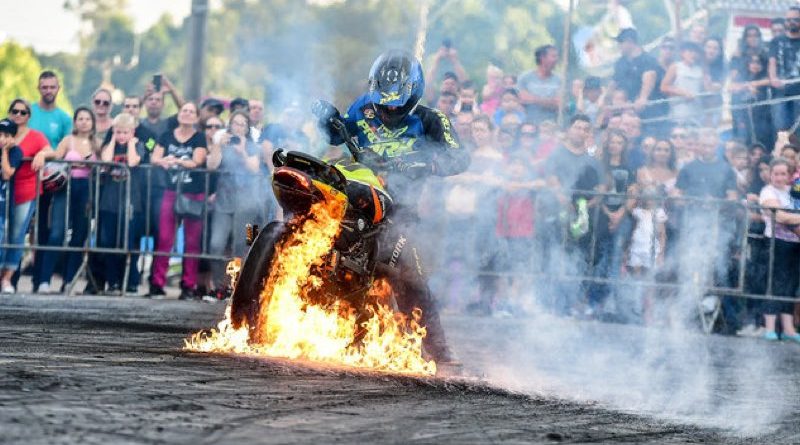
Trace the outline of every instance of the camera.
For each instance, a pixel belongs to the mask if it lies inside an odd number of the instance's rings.
[[[448,49],[452,48],[452,39],[448,38],[445,38],[442,43],[442,46]]]
[[[152,79],[152,84],[153,82],[154,89],[157,93],[161,91],[162,81],[162,75],[160,74],[155,74]]]
[[[237,145],[241,143],[241,139],[239,136],[233,135],[230,139],[230,144],[233,145]]]

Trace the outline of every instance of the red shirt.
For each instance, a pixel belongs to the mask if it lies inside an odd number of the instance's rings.
[[[31,169],[31,160],[26,160],[20,166],[15,173],[14,178],[14,204],[18,205],[35,199],[36,191],[36,173]],[[32,158],[43,149],[50,145],[44,134],[36,130],[30,129],[28,133],[19,144],[23,154],[23,158]]]
[[[500,197],[497,202],[497,220],[495,230],[497,236],[504,238],[531,238],[534,234],[534,199],[527,193],[508,193]]]

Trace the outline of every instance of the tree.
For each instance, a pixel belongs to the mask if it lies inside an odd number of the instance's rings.
[[[12,40],[0,44],[0,108],[4,114],[11,101],[18,97],[31,101],[39,100],[39,94],[37,88],[37,80],[39,75],[43,70],[42,66],[36,57],[32,49],[23,47]],[[57,104],[68,112],[71,112],[71,106],[66,94],[59,94]],[[63,75],[54,68],[59,77],[63,79]],[[62,84],[62,93],[64,89]]]

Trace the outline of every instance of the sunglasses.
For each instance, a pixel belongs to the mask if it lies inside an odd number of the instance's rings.
[[[112,103],[110,101],[104,100],[95,99],[94,102],[95,105],[100,106],[108,106]]]
[[[525,137],[535,137],[536,135],[536,133],[530,132],[522,132],[521,131],[520,136]]]
[[[209,124],[204,127],[206,130],[211,129],[222,129],[223,127],[222,125],[218,124]]]
[[[30,113],[25,109],[11,109],[10,112],[11,115],[17,115],[26,116]]]
[[[670,136],[672,137],[670,138],[679,139],[677,138],[683,139],[687,138],[687,135],[685,134],[674,134]]]
[[[139,106],[140,105],[129,104],[125,104],[123,107],[127,109],[128,108],[138,108]]]

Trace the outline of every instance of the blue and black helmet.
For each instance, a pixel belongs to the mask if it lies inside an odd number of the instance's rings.
[[[386,125],[390,127],[397,125],[414,109],[424,94],[425,86],[424,77],[421,65],[415,57],[403,50],[390,50],[380,55],[373,64],[369,74],[369,99],[381,121]]]

